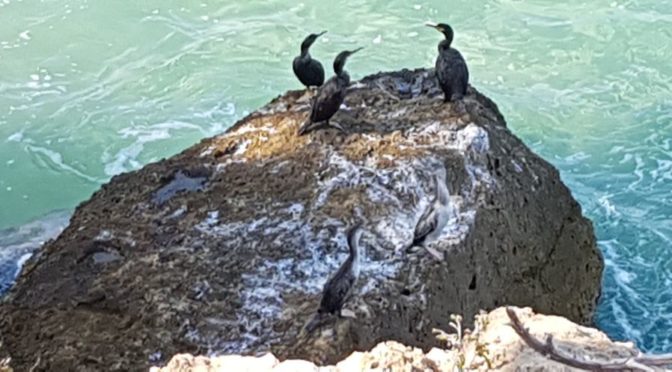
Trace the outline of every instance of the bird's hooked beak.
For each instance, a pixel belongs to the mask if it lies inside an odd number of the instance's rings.
[[[308,51],[308,50],[317,39],[328,31],[325,30],[320,33],[316,34],[311,34],[306,37],[302,43],[301,46],[302,53],[304,53]]]
[[[425,22],[425,26],[430,27],[431,27],[442,32],[443,31],[441,27],[437,23],[433,22]]]
[[[429,27],[431,27],[442,33],[449,42],[452,42],[453,38],[453,31],[450,25],[445,24],[441,23],[427,22],[424,24]]]
[[[344,63],[347,58],[361,50],[365,48],[364,47],[360,47],[351,51],[345,51],[342,53],[343,63]]]

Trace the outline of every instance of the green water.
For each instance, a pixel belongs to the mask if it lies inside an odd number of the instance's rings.
[[[540,154],[556,165],[594,223],[608,265],[597,323],[613,337],[634,339],[647,350],[672,352],[672,62],[672,0],[623,1],[448,1],[364,0],[330,1],[152,1],[0,0],[0,258],[13,265],[28,244],[62,226],[67,216],[53,210],[70,210],[112,176],[176,153],[204,137],[219,133],[245,114],[286,90],[300,88],[289,67],[302,38],[309,32],[330,30],[311,50],[327,66],[338,51],[357,46],[367,47],[347,64],[353,79],[379,71],[433,65],[440,34],[422,25],[427,19],[452,23],[456,31],[456,44],[470,64],[472,83],[498,102],[512,129]]]

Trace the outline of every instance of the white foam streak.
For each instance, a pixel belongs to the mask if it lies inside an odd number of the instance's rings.
[[[200,126],[186,122],[174,121],[161,123],[148,126],[140,126],[124,128],[119,131],[120,137],[124,139],[132,138],[136,140],[130,145],[119,150],[114,156],[110,156],[107,152],[103,154],[102,160],[105,164],[104,171],[106,175],[112,176],[139,168],[143,163],[138,159],[144,150],[146,144],[171,138],[171,132],[186,129],[199,131],[205,135],[206,134]]]
[[[102,182],[103,180],[93,177],[84,173],[65,163],[60,153],[50,149],[43,147],[30,145],[26,145],[26,148],[31,152],[39,155],[44,164],[53,166],[61,170],[75,175],[90,182],[98,184]]]
[[[244,331],[226,342],[201,340],[211,346],[214,352],[238,353],[261,348],[279,335],[272,333],[272,325],[283,318],[288,307],[284,299],[291,293],[319,296],[326,281],[346,259],[348,250],[345,235],[346,223],[325,214],[332,197],[337,190],[364,190],[370,204],[384,207],[386,212],[364,214],[362,210],[355,210],[354,214],[360,218],[369,218],[364,225],[367,231],[362,239],[365,249],[360,264],[360,282],[356,289],[359,298],[381,287],[376,283],[396,277],[402,265],[400,251],[412,242],[415,226],[434,194],[433,175],[443,167],[440,159],[430,156],[426,158],[406,161],[397,159],[393,167],[378,168],[376,159],[369,159],[365,162],[354,162],[339,153],[328,154],[324,173],[314,175],[317,181],[316,197],[310,205],[295,203],[274,209],[274,213],[242,221],[220,222],[218,211],[212,211],[195,229],[205,234],[226,241],[234,249],[251,249],[262,240],[271,249],[288,254],[283,248],[292,247],[291,256],[256,261],[253,271],[242,274],[241,307],[236,314],[236,320],[224,321]],[[472,124],[452,133],[434,123],[433,128],[414,135],[429,135],[434,140],[426,148],[451,148],[463,154],[466,161],[472,187],[449,196],[450,209],[446,225],[436,236],[443,246],[457,244],[466,237],[474,221],[481,186],[494,183],[482,161],[489,148],[487,132]],[[235,153],[245,152],[247,143],[242,141]],[[412,200],[418,201],[410,206]]]
[[[23,265],[31,256],[33,252],[48,240],[54,238],[63,231],[69,221],[70,215],[70,211],[57,211],[49,214],[39,219],[30,222],[15,228],[0,230],[0,296],[3,291],[19,272]]]

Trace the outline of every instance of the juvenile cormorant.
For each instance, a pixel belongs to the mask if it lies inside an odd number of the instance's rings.
[[[436,60],[435,69],[439,84],[444,94],[444,102],[460,101],[466,95],[469,76],[468,68],[464,59],[460,52],[451,46],[454,35],[452,27],[446,24],[425,23],[427,26],[432,27],[444,34],[445,39],[440,42],[438,47],[439,55]]]
[[[322,64],[318,61],[312,58],[309,52],[310,46],[314,43],[317,38],[328,31],[324,31],[318,34],[309,34],[304,40],[301,45],[301,54],[293,60],[293,71],[302,84],[307,87],[316,86],[320,86],[324,83],[325,77],[325,73]]]
[[[446,183],[445,175],[445,171],[441,170],[435,174],[435,194],[432,201],[427,208],[417,223],[414,234],[413,246],[419,245],[424,246],[426,242],[430,242],[439,237],[449,218],[450,209],[449,202],[449,194]]]
[[[338,270],[326,283],[324,287],[320,304],[317,313],[305,327],[307,332],[311,332],[317,326],[324,316],[328,314],[339,315],[345,302],[359,275],[360,268],[359,263],[361,254],[359,242],[363,231],[361,223],[357,223],[347,231],[347,241],[349,249],[349,256],[343,263]]]
[[[321,126],[323,121],[325,126],[331,126],[343,131],[343,128],[339,125],[329,122],[330,118],[337,112],[344,100],[347,88],[350,82],[350,77],[344,68],[347,58],[363,48],[359,48],[352,51],[344,51],[338,54],[334,61],[333,66],[335,75],[327,81],[324,85],[320,87],[313,101],[309,120],[300,127],[298,134],[302,135]]]

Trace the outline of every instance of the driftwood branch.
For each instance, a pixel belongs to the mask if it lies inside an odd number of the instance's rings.
[[[378,87],[380,91],[396,102],[400,102],[401,100],[400,98],[396,96],[391,93],[386,89],[385,89],[380,82],[376,82],[377,89]]]
[[[513,328],[520,337],[524,340],[526,344],[539,353],[557,362],[573,367],[587,370],[602,371],[630,369],[640,371],[655,371],[650,367],[657,366],[659,367],[672,365],[672,354],[654,355],[650,355],[640,354],[636,356],[603,362],[582,360],[572,356],[567,355],[554,346],[552,335],[549,335],[544,342],[531,335],[528,329],[523,326],[515,311],[511,307],[506,307],[507,314],[511,321]]]

